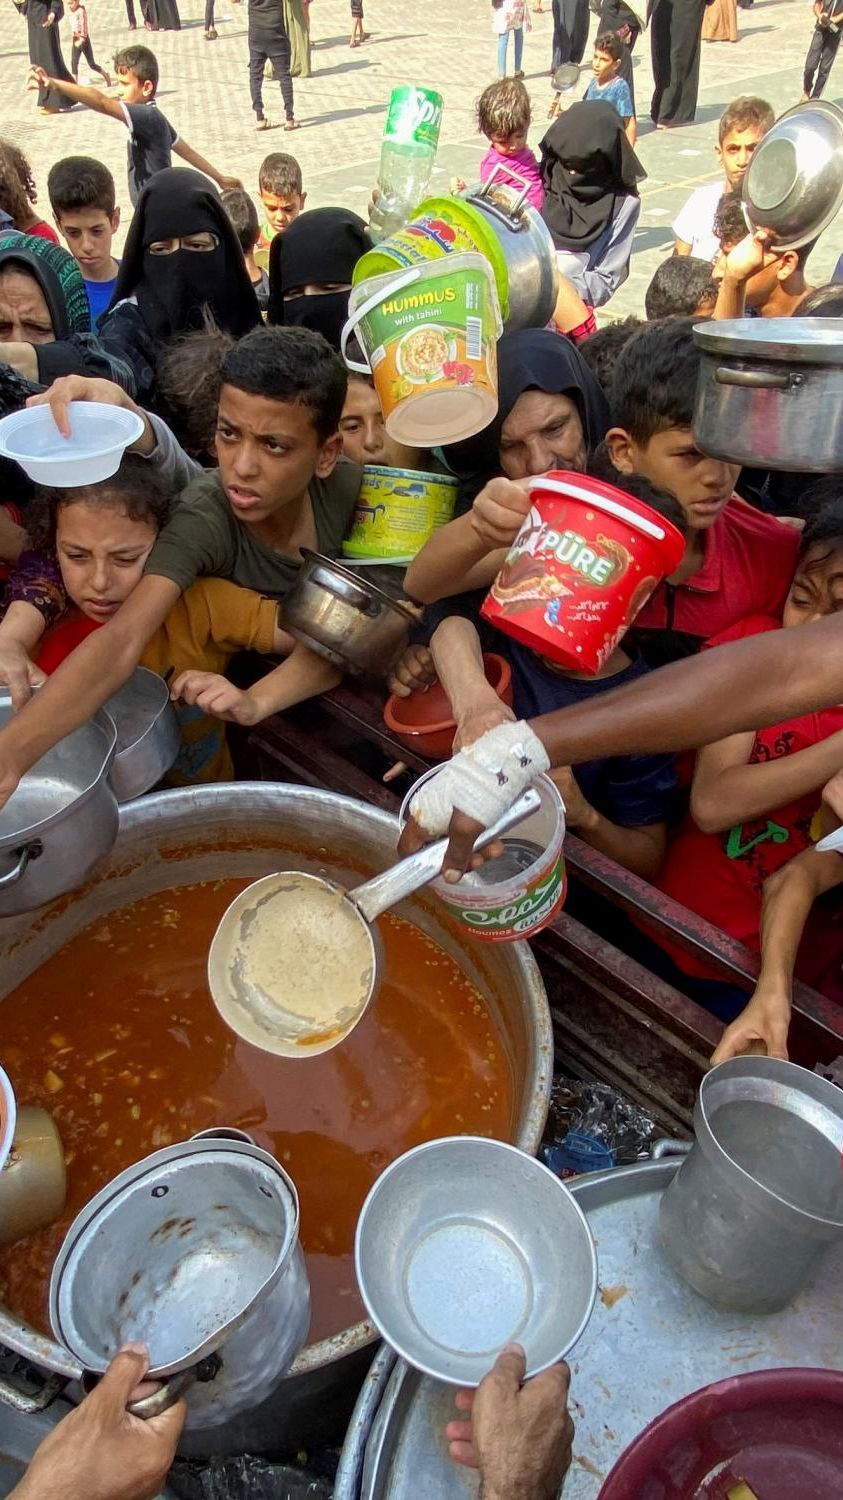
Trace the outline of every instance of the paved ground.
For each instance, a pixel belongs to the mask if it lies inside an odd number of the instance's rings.
[[[467,176],[483,152],[474,128],[473,103],[479,91],[494,75],[494,48],[487,0],[426,0],[425,5],[389,0],[364,0],[371,41],[353,53],[348,49],[349,9],[345,0],[312,0],[315,76],[296,86],[297,114],[304,128],[294,135],[256,135],[248,95],[245,4],[218,3],[219,42],[207,44],[202,35],[202,0],[182,0],[183,32],[146,35],[162,66],[161,106],[189,142],[256,192],[258,164],[266,150],[292,148],[302,163],[310,206],[340,203],[363,212],[375,177],[386,100],[394,83],[431,83],[443,92],[446,104],[436,181],[443,185],[456,170]],[[646,113],[651,85],[648,37],[640,39],[637,50],[636,85],[642,126],[638,152],[648,173],[629,281],[610,305],[611,316],[642,312],[644,288],[671,242],[670,221],[692,187],[717,175],[713,155],[717,120],[725,104],[739,92],[760,92],[780,111],[798,100],[812,17],[806,0],[757,0],[752,11],[739,11],[741,38],[737,45],[704,44],[700,101],[696,124],[673,132],[653,132]],[[26,28],[10,3],[0,9],[0,130],[20,143],[31,157],[47,211],[45,181],[49,165],[63,154],[85,152],[99,156],[113,170],[126,217],[125,134],[120,124],[81,109],[60,117],[41,118],[25,85],[27,69]],[[534,106],[533,142],[541,137],[550,96],[548,78],[551,20],[548,12],[536,16],[524,57]],[[87,0],[96,53],[107,68],[116,47],[130,40],[121,0]],[[825,280],[843,247],[832,227],[809,263],[814,282]],[[269,114],[280,117],[278,85],[267,84],[265,98]],[[826,96],[835,100],[843,86],[843,63],[838,63]],[[65,57],[71,52],[64,22]]]

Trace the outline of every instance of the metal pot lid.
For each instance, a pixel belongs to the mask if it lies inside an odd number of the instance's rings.
[[[843,365],[843,318],[803,318],[795,317],[740,319],[717,321],[710,320],[693,326],[693,338],[700,348],[716,357],[731,355],[766,361],[785,361],[802,365]]]

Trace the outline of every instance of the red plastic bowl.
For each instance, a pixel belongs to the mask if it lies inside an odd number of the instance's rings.
[[[743,1481],[760,1500],[829,1500],[843,1495],[843,1371],[792,1368],[751,1372],[712,1384],[680,1400],[649,1425],[624,1452],[600,1489],[599,1500],[723,1500]]]
[[[437,760],[448,758],[451,754],[456,727],[448,698],[441,684],[437,681],[426,692],[418,691],[403,698],[394,694],[389,697],[384,708],[384,722],[406,747],[427,758]],[[512,691],[511,670],[505,659],[495,654],[488,653],[483,656],[486,679],[507,706],[512,707]]]

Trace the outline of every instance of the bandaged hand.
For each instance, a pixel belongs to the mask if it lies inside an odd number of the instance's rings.
[[[419,788],[410,805],[410,816],[422,834],[428,837],[441,836],[448,831],[453,813],[459,810],[485,828],[495,823],[537,776],[548,770],[550,763],[543,745],[525,721],[499,725],[459,752],[439,773]]]

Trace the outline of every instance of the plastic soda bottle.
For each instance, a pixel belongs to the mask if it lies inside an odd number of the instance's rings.
[[[415,86],[403,86],[392,89],[381,151],[378,181],[380,196],[373,206],[370,218],[370,230],[374,241],[378,242],[403,226],[426,193],[438,144],[443,106],[442,96],[436,91]]]

